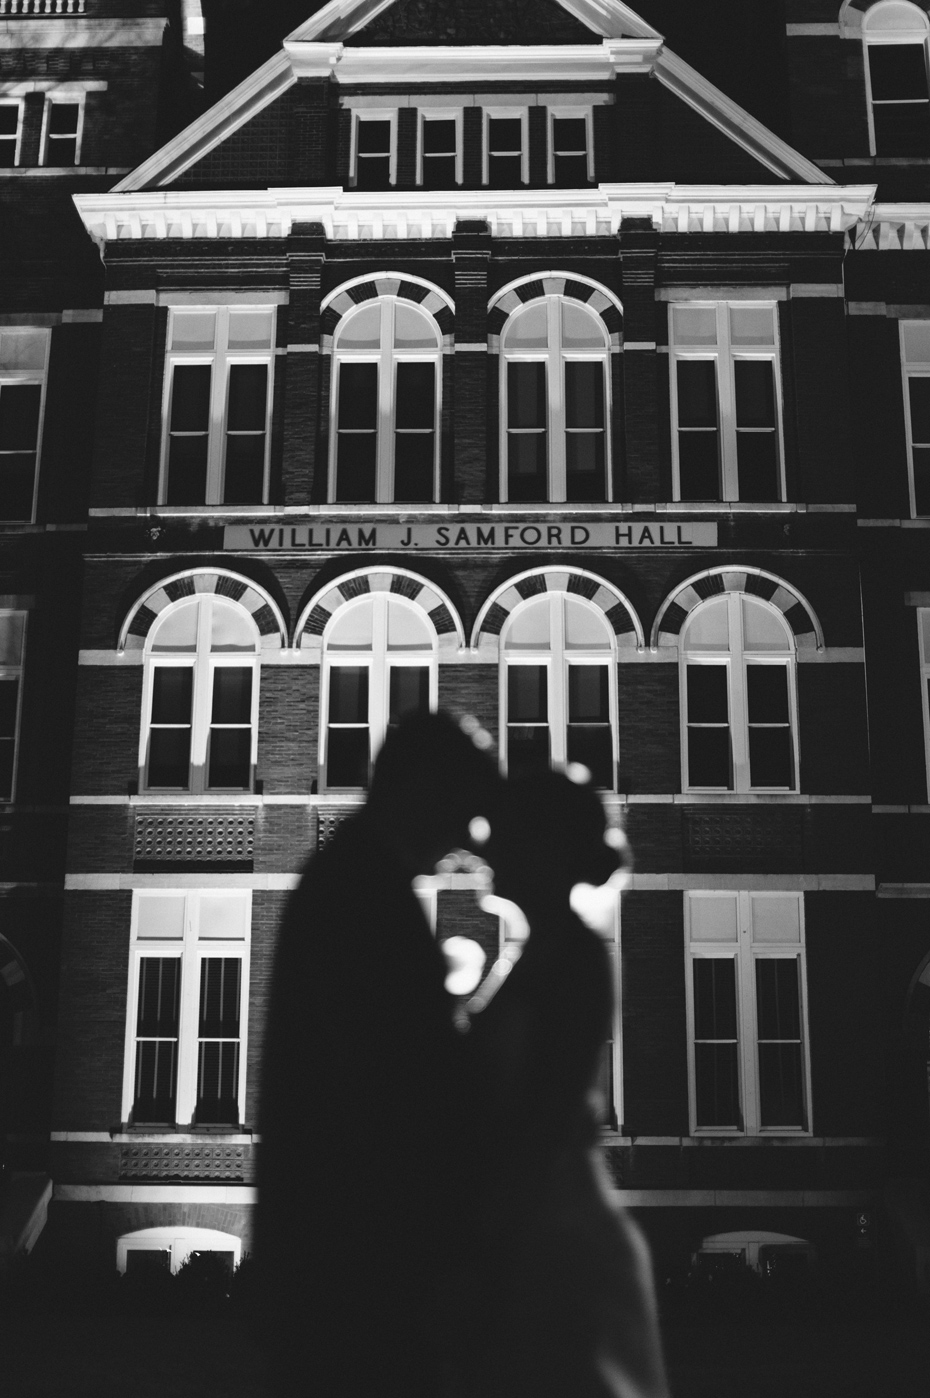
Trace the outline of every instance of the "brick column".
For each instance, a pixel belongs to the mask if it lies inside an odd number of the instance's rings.
[[[283,504],[298,505],[326,499],[326,461],[319,459],[320,345],[320,313],[322,265],[325,259],[325,233],[321,224],[294,224],[287,251],[290,290],[288,346],[284,374],[285,392],[283,470]]]
[[[548,183],[548,134],[547,130],[548,108],[533,105],[529,110],[529,182],[530,187],[545,188]]]
[[[299,186],[323,186],[334,183],[335,163],[334,114],[335,86],[328,78],[298,79],[294,97],[289,132],[289,163],[291,182]]]
[[[466,503],[478,503],[496,497],[496,490],[488,480],[487,327],[488,273],[491,250],[491,238],[487,223],[482,220],[457,222],[453,236],[453,254],[456,304],[453,420],[454,424],[454,466],[453,499]]]
[[[661,482],[661,447],[659,433],[658,368],[656,350],[656,327],[655,288],[658,237],[650,219],[623,219],[620,232],[621,291],[624,310],[624,360],[623,375],[625,408],[626,480],[621,486],[621,497],[634,502],[648,502],[664,498]]]
[[[401,107],[398,112],[397,147],[397,171],[396,184],[398,188],[412,188],[416,186],[417,163],[417,134],[418,116],[417,109],[412,107]]]

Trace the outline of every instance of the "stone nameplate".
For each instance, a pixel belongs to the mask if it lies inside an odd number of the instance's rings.
[[[708,522],[624,521],[587,523],[484,520],[473,522],[410,524],[355,519],[350,522],[324,520],[310,524],[263,525],[226,525],[224,535],[224,549],[269,552],[313,549],[349,552],[424,550],[453,552],[499,549],[510,551],[562,548],[574,549],[619,550],[634,548],[709,548],[717,545],[717,524]]]

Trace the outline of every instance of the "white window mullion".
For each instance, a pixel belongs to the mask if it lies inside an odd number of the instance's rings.
[[[214,356],[211,380],[210,429],[209,438],[206,493],[208,501],[221,501],[223,497],[223,480],[225,448],[226,403],[229,378],[228,347],[229,325],[229,312],[227,307],[218,307],[216,326],[216,352]]]
[[[748,715],[746,681],[746,660],[744,651],[741,594],[729,593],[727,598],[730,646],[728,662],[729,671],[730,723],[731,748],[733,761],[733,791],[748,791],[750,779],[748,733]]]
[[[740,944],[737,965],[739,989],[738,1003],[741,1077],[740,1092],[743,1115],[743,1129],[748,1134],[758,1134],[759,1123],[756,992],[755,987],[755,957],[752,944],[752,910],[749,892],[741,891],[738,896],[738,915]]]
[[[388,603],[386,595],[377,592],[374,596],[372,648],[369,681],[369,719],[371,739],[371,756],[373,761],[385,738],[387,730],[390,685],[388,663],[387,635],[388,621]]]
[[[553,766],[563,765],[567,762],[568,668],[565,658],[565,633],[564,598],[562,594],[553,594],[549,600],[550,624],[550,653],[548,678],[549,706],[550,747]]]
[[[383,301],[380,326],[381,346],[378,374],[378,422],[377,437],[376,498],[378,502],[390,502],[393,498],[393,461],[396,379],[396,372],[394,348],[395,302],[392,297]]]
[[[735,374],[730,343],[729,316],[729,303],[721,303],[716,307],[718,348],[717,361],[718,404],[721,438],[721,499],[726,500],[738,500]]]
[[[205,595],[200,600],[198,610],[197,658],[194,667],[192,707],[191,754],[191,772],[190,789],[192,793],[201,793],[207,786],[207,769],[208,745],[212,713],[213,679],[214,666],[211,657],[212,599]]]
[[[199,917],[198,894],[189,892],[185,900],[183,953],[181,972],[176,1104],[176,1120],[179,1125],[188,1125],[193,1117],[195,1107],[200,968],[196,954]]]
[[[548,349],[546,370],[549,426],[548,438],[549,460],[549,497],[552,502],[562,502],[566,500],[565,395],[565,369],[561,343],[561,299],[554,295],[547,298]]]

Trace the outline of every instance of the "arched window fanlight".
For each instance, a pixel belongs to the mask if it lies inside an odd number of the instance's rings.
[[[881,0],[864,15],[862,30],[865,47],[870,136],[873,154],[892,157],[923,156],[930,154],[930,82],[928,78],[928,42],[930,27],[926,11],[905,0]]]
[[[209,593],[186,598],[161,612],[146,639],[142,729],[139,758],[141,784],[146,789],[197,793],[212,790],[250,790],[256,761],[259,633],[254,620],[241,605]]]
[[[333,340],[333,419],[330,497],[334,502],[429,502],[438,498],[439,468],[439,420],[441,336],[434,318],[408,299],[386,296],[362,302],[340,321]]]
[[[501,497],[509,502],[602,502],[609,499],[608,376],[609,339],[602,319],[591,308],[573,299],[552,294],[519,307],[508,320],[501,337],[502,464]]]

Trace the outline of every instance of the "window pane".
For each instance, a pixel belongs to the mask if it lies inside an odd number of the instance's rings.
[[[429,119],[423,121],[423,155],[454,154],[456,149],[456,121],[452,119]]]
[[[171,438],[169,446],[168,473],[166,503],[170,505],[200,505],[206,503],[206,486],[208,439],[206,433],[196,436]]]
[[[508,725],[508,749],[507,758],[508,772],[512,777],[535,771],[548,769],[550,762],[549,730],[547,726],[529,727],[517,725]]]
[[[49,333],[46,329],[15,328],[0,328],[0,367],[10,370],[44,370],[49,339]]]
[[[734,365],[736,396],[737,427],[775,427],[775,406],[772,362],[767,360],[735,360]]]
[[[175,365],[172,379],[171,432],[207,432],[209,425],[209,412],[211,373],[211,365]]]
[[[930,364],[930,321],[915,321],[903,323],[904,354],[906,362],[911,363]]]
[[[22,663],[25,623],[25,614],[20,612],[0,612],[0,665],[18,665]]]
[[[424,187],[436,189],[453,187],[456,182],[456,123],[454,119],[424,120],[422,133],[423,145],[422,178]]]
[[[434,430],[435,398],[435,366],[430,363],[399,363],[397,367],[396,389],[394,499],[398,502],[432,501],[434,494],[435,435]]]
[[[0,391],[0,452],[11,451],[34,451],[37,444],[41,386],[36,384],[5,384]]]
[[[35,474],[35,452],[0,454],[0,519],[15,521],[31,521],[34,494]]]
[[[777,453],[777,439],[774,430],[770,432],[737,432],[738,499],[745,502],[775,501],[781,498]]]
[[[339,371],[337,478],[336,497],[338,501],[374,501],[375,492],[378,365],[371,363],[355,364],[343,362]]]
[[[525,723],[546,722],[548,717],[547,686],[547,666],[519,665],[508,666],[508,721],[512,723]]]
[[[732,773],[729,734],[729,728],[692,728],[688,729],[688,778],[690,786],[730,788],[732,784]]]
[[[137,1043],[135,1085],[133,1116],[134,1122],[173,1122],[175,1117],[175,1093],[177,1069],[177,1040],[142,1040]]]
[[[592,782],[599,789],[612,790],[614,786],[613,750],[610,725],[580,724],[570,724],[567,733],[567,758],[569,762],[581,763],[591,772]]]
[[[152,709],[152,722],[159,724],[191,724],[191,710],[193,670],[186,666],[159,666],[152,671],[153,690]]]
[[[340,324],[337,334],[337,348],[380,349],[381,303],[361,307],[348,314]]]
[[[760,665],[750,664],[747,668],[748,717],[750,724],[787,724],[789,720],[788,691],[788,672],[786,666],[771,664]]]
[[[804,1126],[799,983],[797,958],[758,958],[756,962],[756,978],[761,1124],[765,1126]]]
[[[251,760],[251,728],[213,728],[210,732],[208,785],[212,788],[222,788],[247,789],[250,784]]]
[[[717,341],[716,318],[716,311],[714,307],[707,307],[678,305],[673,307],[672,314],[673,337],[675,345],[715,345]]]
[[[763,1127],[785,1126],[804,1127],[801,1044],[759,1044],[760,1106],[760,1122]]]
[[[226,445],[223,502],[227,504],[247,504],[260,503],[263,497],[265,454],[265,434],[261,433],[227,437]]]
[[[683,501],[694,500],[717,500],[720,494],[717,432],[687,432],[681,431],[678,437],[680,497]]]
[[[373,502],[375,495],[376,454],[376,435],[372,434],[341,434],[338,441],[336,498],[338,502]]]
[[[369,758],[369,731],[367,726],[358,728],[330,728],[328,733],[327,770],[327,784],[331,787],[366,789],[368,784]]]
[[[237,1038],[239,1034],[241,961],[239,957],[211,958],[203,959],[201,966],[199,1034],[201,1038]]]
[[[389,685],[389,725],[394,726],[405,715],[411,713],[426,713],[429,708],[429,669],[425,666],[395,666],[391,666]]]
[[[132,1247],[127,1249],[126,1258],[126,1275],[145,1277],[170,1273],[170,1266],[171,1254],[170,1249],[145,1249]]]
[[[0,104],[0,136],[16,136],[18,125],[19,108],[18,104],[8,104]]]
[[[74,135],[77,131],[79,112],[79,104],[53,102],[49,104],[47,130],[50,135]]]
[[[711,941],[736,943],[738,939],[738,902],[736,897],[720,895],[698,896],[693,894],[688,897],[690,937],[691,941]]]
[[[377,425],[377,388],[378,368],[377,363],[341,363],[339,370],[339,389],[338,426],[340,430],[373,431]]]
[[[521,118],[490,118],[488,122],[488,162],[489,184],[491,188],[513,188],[522,185],[522,158],[523,124]]]
[[[198,933],[199,939],[243,939],[247,935],[249,919],[248,900],[237,893],[201,894]]]
[[[586,184],[588,180],[587,151],[587,124],[584,118],[553,118],[553,157],[555,184],[564,187],[577,187]]]
[[[15,753],[15,734],[18,688],[18,679],[1,679],[0,684],[0,800],[9,800],[12,795],[13,774]]]
[[[257,648],[254,622],[237,606],[225,605],[217,599],[213,603],[210,640],[210,648],[213,653],[244,651],[254,652]]]
[[[239,1042],[200,1042],[198,1056],[197,1102],[194,1117],[198,1123],[238,1123]]]
[[[187,789],[189,782],[190,748],[190,728],[179,728],[152,729],[150,736],[148,774],[149,786]]]
[[[687,669],[687,699],[689,723],[728,723],[727,665],[694,665],[688,664]]]
[[[368,723],[368,666],[341,666],[333,666],[330,672],[329,695],[329,723]]]
[[[397,503],[431,501],[434,497],[434,435],[398,433],[396,437],[394,499]]]
[[[740,1123],[737,1047],[736,1043],[696,1043],[695,1050],[696,1122],[697,1127],[740,1127]]]
[[[800,1007],[798,977],[798,963],[796,958],[780,958],[758,957],[756,963],[757,1017],[759,1040],[789,1040],[800,1039]]]
[[[569,428],[591,428],[604,429],[604,377],[602,364],[598,362],[569,362],[565,364],[566,421]]]
[[[711,360],[679,360],[676,364],[678,396],[678,427],[701,428],[717,428],[717,416],[716,363]]]
[[[757,728],[749,727],[750,785],[754,787],[790,787],[792,783],[792,760],[790,733],[789,727]]]
[[[149,1037],[176,1037],[178,1032],[179,1000],[181,963],[179,957],[159,958],[146,956],[141,959],[137,1016],[137,1035]]]
[[[396,379],[396,426],[398,430],[423,429],[432,431],[434,423],[435,381],[435,366],[431,363],[402,363],[397,364]]]
[[[701,1040],[724,1040],[737,1039],[735,960],[728,958],[698,957],[693,963],[695,1038]]]
[[[389,120],[358,120],[357,148],[360,155],[367,155],[388,154],[390,150],[390,142],[391,124]]]
[[[274,322],[274,308],[267,309],[243,311],[230,309],[227,346],[231,349],[252,349],[271,348]]]
[[[381,120],[362,120],[358,122],[357,137],[356,186],[361,189],[384,189],[390,185],[390,164],[391,122]]]
[[[231,365],[229,371],[229,387],[227,421],[227,430],[231,432],[244,431],[257,431],[264,432],[266,415],[268,370],[266,365]]]
[[[607,667],[603,665],[585,665],[571,664],[568,673],[569,723],[594,722],[607,723],[609,719],[609,688]]]
[[[546,428],[546,365],[542,362],[508,363],[508,427],[513,428]]]
[[[439,349],[439,337],[435,322],[428,315],[411,305],[398,300],[395,304],[394,327],[394,347],[401,349],[415,349],[420,348]]]
[[[199,603],[192,600],[171,607],[161,614],[152,633],[151,650],[160,652],[175,651],[192,651],[196,649]]]
[[[506,350],[547,348],[548,343],[548,324],[547,307],[545,302],[539,302],[515,313],[505,332],[504,343]]]
[[[914,448],[913,455],[914,490],[915,494],[915,514],[920,515],[930,514],[930,447],[926,448]]]
[[[926,155],[930,149],[930,103],[924,101],[917,103],[893,103],[873,105],[873,116],[877,154],[891,156]]]
[[[508,441],[508,499],[513,502],[538,502],[547,500],[547,479],[546,434],[541,432],[529,434],[510,434]]]
[[[217,668],[214,673],[212,719],[213,724],[249,724],[251,719],[252,672],[251,667],[233,667],[223,666]]]
[[[603,322],[600,317],[574,300],[565,299],[561,303],[561,328],[563,349],[602,349],[606,347],[606,334]]]
[[[926,64],[923,44],[881,44],[868,46],[868,57],[873,101],[899,101],[927,98],[928,92]]]
[[[212,350],[215,344],[216,324],[216,313],[212,311],[201,311],[193,312],[171,311],[171,348],[188,351]]]
[[[774,333],[775,313],[773,307],[731,306],[729,312],[731,341],[733,345],[755,345],[774,344]]]
[[[573,665],[568,668],[568,710],[567,757],[570,762],[580,762],[590,769],[595,786],[612,790],[614,783],[612,738],[609,720],[609,693],[608,670],[604,665]]]
[[[909,377],[908,382],[912,441],[916,444],[930,444],[930,377]]]
[[[604,464],[604,433],[586,433],[582,434],[568,433],[566,437],[566,499],[571,502],[600,502],[606,500],[606,482]]]

